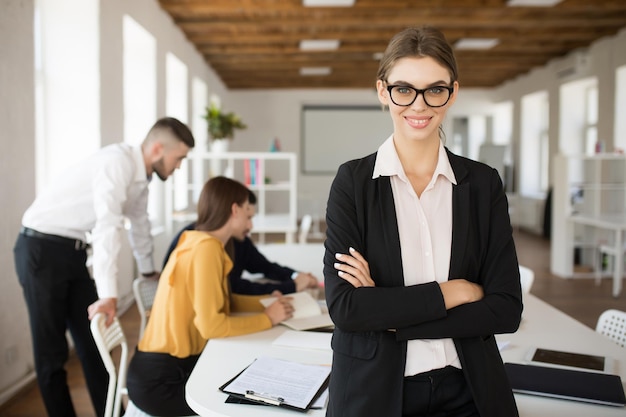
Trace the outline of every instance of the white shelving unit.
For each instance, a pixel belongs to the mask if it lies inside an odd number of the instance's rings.
[[[176,222],[189,222],[196,219],[196,206],[197,198],[206,180],[217,175],[223,175],[237,180],[248,186],[257,196],[256,212],[252,233],[259,233],[259,241],[264,242],[264,233],[284,233],[286,243],[293,243],[297,229],[297,158],[295,153],[279,152],[234,152],[216,153],[207,152],[191,154],[185,166],[174,174],[188,177],[187,188],[183,190],[183,197],[181,202],[180,191],[173,188],[180,187],[175,178],[170,184],[166,197],[166,224],[171,225]],[[248,181],[245,174],[245,161],[254,161],[255,173],[255,182]],[[185,206],[183,210],[175,210],[174,206]]]
[[[556,155],[554,162],[554,179],[551,244],[551,270],[553,274],[563,277],[591,277],[606,276],[601,269],[602,265],[599,258],[598,247],[603,244],[613,244],[621,228],[620,224],[626,219],[626,159],[624,155],[601,154],[593,156],[570,156]]]

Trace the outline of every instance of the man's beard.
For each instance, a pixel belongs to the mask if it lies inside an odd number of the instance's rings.
[[[162,157],[161,159],[152,164],[152,168],[154,173],[156,173],[159,178],[163,181],[166,181],[168,177],[169,176],[164,173],[165,169],[163,159]]]

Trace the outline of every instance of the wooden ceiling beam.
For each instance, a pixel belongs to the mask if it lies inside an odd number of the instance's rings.
[[[241,44],[247,45],[266,44],[296,44],[302,39],[340,39],[344,43],[360,44],[367,43],[373,43],[385,45],[397,32],[396,28],[388,30],[375,32],[362,30],[348,31],[340,31],[333,29],[327,31],[317,30],[315,36],[310,36],[305,32],[288,36],[282,33],[254,34],[238,33],[235,38],[231,34],[215,33],[195,33],[188,36],[189,40],[200,47],[204,46]],[[578,28],[574,30],[565,30],[557,32],[548,29],[540,30],[525,31],[514,28],[497,29],[491,28],[482,28],[474,30],[456,29],[445,30],[444,33],[448,39],[457,39],[465,37],[490,38],[496,38],[503,41],[513,40],[519,42],[531,43],[548,39],[558,41],[586,41],[616,33],[614,28],[600,27],[602,28]]]
[[[254,18],[287,17],[294,17],[310,15],[322,18],[330,16],[339,16],[344,17],[368,14],[376,16],[383,16],[401,11],[419,13],[427,15],[447,13],[478,14],[485,16],[493,16],[505,14],[513,16],[544,16],[559,15],[563,16],[587,13],[617,12],[626,10],[623,2],[619,0],[600,1],[596,0],[592,2],[585,0],[574,2],[570,0],[551,8],[526,7],[508,7],[504,5],[502,0],[494,0],[488,5],[485,0],[459,0],[455,1],[425,0],[418,2],[412,2],[404,0],[374,0],[367,2],[360,0],[353,7],[339,8],[334,7],[310,8],[304,7],[300,1],[274,1],[269,5],[265,2],[226,0],[216,1],[171,1],[161,0],[160,5],[177,20],[190,20],[208,18],[225,18],[248,17]]]
[[[618,28],[624,27],[625,17],[618,15],[612,14],[602,18],[592,18],[583,15],[569,19],[556,18],[552,19],[517,19],[509,17],[504,17],[495,19],[484,19],[468,16],[461,16],[457,18],[450,16],[398,16],[393,19],[378,19],[372,15],[368,28],[364,31],[393,30],[403,27],[416,26],[426,24],[438,27],[441,31],[460,30],[479,30],[487,26],[492,29],[541,30],[549,29],[553,31],[566,30],[613,27]],[[310,34],[321,30],[363,31],[364,18],[350,18],[331,18],[318,21],[311,19],[275,19],[271,21],[239,21],[227,22],[222,20],[213,22],[206,21],[200,22],[176,22],[186,34],[192,35],[201,33],[206,34],[261,34],[265,33],[290,35],[306,33],[307,27]]]
[[[273,56],[277,58],[284,57],[306,56],[314,58],[335,57],[339,59],[372,59],[373,54],[384,50],[385,45],[377,45],[367,46],[353,45],[341,46],[337,51],[302,51],[297,46],[277,45],[260,45],[232,44],[230,45],[202,46],[198,47],[199,52],[208,57],[227,55],[260,55]],[[464,54],[475,54],[497,56],[503,53],[523,53],[558,54],[587,45],[585,41],[565,42],[557,40],[547,39],[540,44],[536,43],[504,43],[485,51],[455,51],[455,55]]]

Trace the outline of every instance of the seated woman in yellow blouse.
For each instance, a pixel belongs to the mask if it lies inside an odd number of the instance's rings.
[[[186,231],[162,271],[149,322],[129,366],[127,382],[130,399],[140,408],[151,415],[164,416],[189,415],[195,414],[185,402],[185,384],[196,362],[208,339],[246,334],[267,329],[292,316],[293,310],[288,297],[282,297],[265,309],[258,300],[264,296],[252,296],[232,294],[229,289],[228,274],[233,264],[225,249],[226,242],[232,237],[242,240],[251,228],[253,210],[248,200],[250,191],[239,182],[223,177],[215,177],[205,184],[198,202],[198,221],[195,230]],[[231,312],[259,312],[255,314],[232,316]]]

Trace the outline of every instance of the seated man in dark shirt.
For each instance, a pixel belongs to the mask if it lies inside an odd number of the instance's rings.
[[[241,242],[234,238],[228,243],[232,243],[234,250],[233,268],[229,274],[232,293],[256,295],[269,294],[278,291],[283,294],[318,288],[318,281],[316,277],[309,273],[295,271],[294,269],[274,263],[266,259],[258,250],[250,238],[246,236]],[[195,221],[185,227],[176,235],[167,251],[163,264],[164,268],[171,253],[175,248],[182,233],[187,230],[193,230],[195,226]],[[260,274],[274,282],[260,282],[252,281],[242,277],[243,270],[253,274]],[[250,192],[250,204],[256,204],[256,198],[254,193]]]

